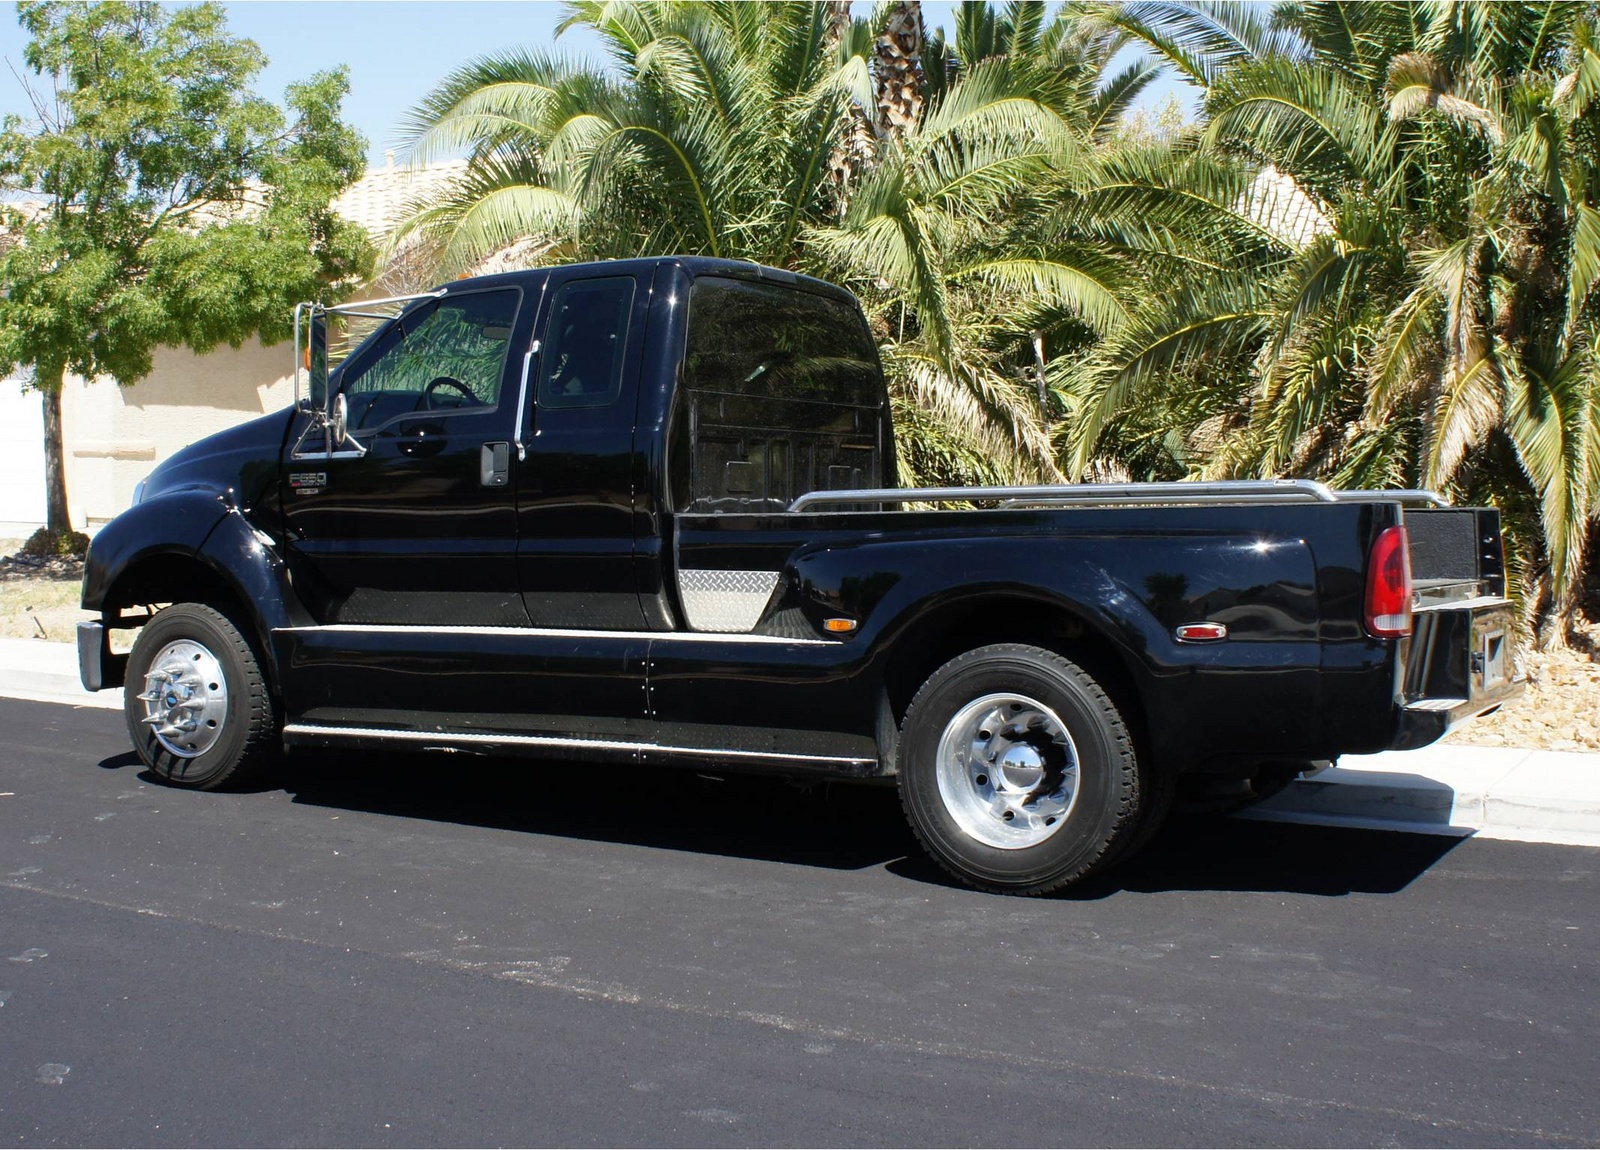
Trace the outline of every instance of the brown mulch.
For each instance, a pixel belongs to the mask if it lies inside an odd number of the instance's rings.
[[[0,559],[0,581],[12,581],[37,578],[53,580],[82,580],[84,560],[78,557],[36,557],[18,553]]]

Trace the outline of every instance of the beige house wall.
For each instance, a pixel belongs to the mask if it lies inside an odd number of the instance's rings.
[[[152,374],[131,387],[121,387],[108,378],[89,381],[72,378],[63,394],[63,420],[69,512],[75,526],[90,533],[130,505],[133,488],[158,464],[189,443],[268,412],[285,409],[293,402],[293,350],[290,341],[265,348],[254,338],[236,350],[224,347],[203,356],[181,349],[158,349]],[[40,522],[43,516],[41,481]]]

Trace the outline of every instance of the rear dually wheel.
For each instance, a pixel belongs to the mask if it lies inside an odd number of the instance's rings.
[[[1141,771],[1127,726],[1113,701],[1090,675],[1066,657],[1043,648],[1000,643],[965,653],[936,670],[919,690],[905,716],[897,763],[902,805],[916,834],[936,861],[962,881],[980,889],[1004,893],[1042,894],[1068,886],[1112,858],[1138,825]]]

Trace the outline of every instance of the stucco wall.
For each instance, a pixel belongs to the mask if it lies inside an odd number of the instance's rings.
[[[68,504],[74,526],[91,533],[129,505],[134,486],[160,462],[188,443],[259,415],[289,406],[292,401],[292,345],[286,342],[266,349],[255,339],[234,350],[225,347],[201,357],[181,349],[158,349],[150,377],[126,389],[107,378],[93,381],[70,380],[63,397],[63,429],[67,455]],[[42,453],[39,484],[36,522],[43,519]]]

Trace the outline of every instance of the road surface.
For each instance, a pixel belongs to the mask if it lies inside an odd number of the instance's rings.
[[[1022,901],[948,886],[903,829],[893,792],[568,765],[522,765],[460,756],[299,760],[271,790],[211,796],[156,785],[132,758],[117,713],[0,699],[0,1143],[21,1145],[834,1144],[891,1145],[1592,1145],[1600,1140],[1600,850],[1231,821],[1177,824],[1131,865],[1070,897]]]

